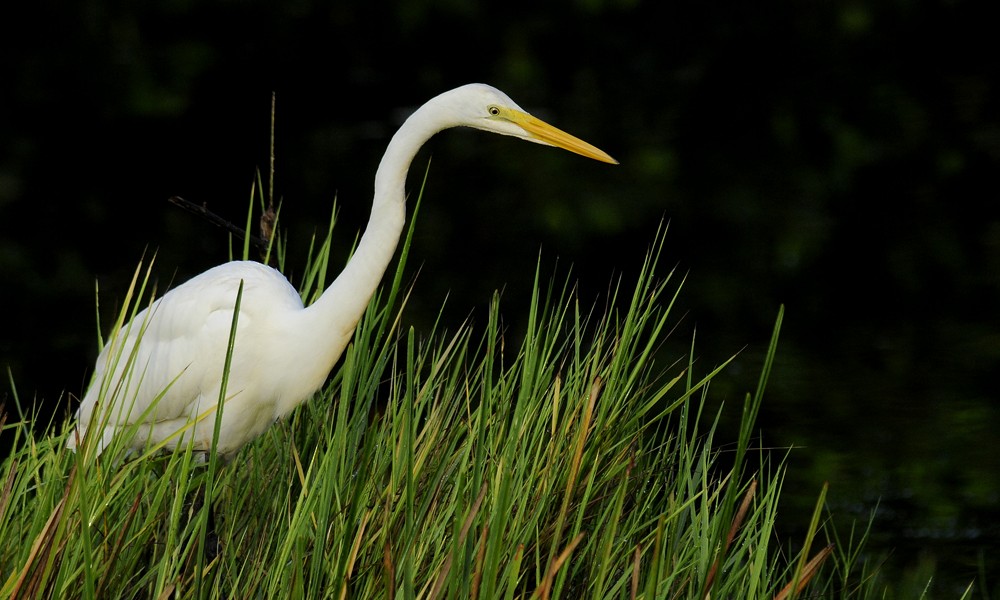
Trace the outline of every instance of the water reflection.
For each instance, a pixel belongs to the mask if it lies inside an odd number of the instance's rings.
[[[828,361],[811,359],[790,339],[782,345],[760,423],[768,445],[792,448],[782,504],[784,527],[805,530],[815,497],[824,481],[829,481],[828,504],[833,521],[842,533],[872,520],[868,556],[887,555],[885,567],[891,579],[920,576],[936,566],[935,590],[958,594],[981,575],[1000,572],[1000,437],[1000,404],[977,389],[968,369],[952,370],[881,372],[858,367],[832,373],[823,368]],[[934,362],[916,353],[910,360]]]

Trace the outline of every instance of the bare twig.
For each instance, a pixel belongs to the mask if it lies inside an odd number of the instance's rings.
[[[207,209],[206,204],[199,205],[184,199],[178,196],[173,196],[167,199],[171,203],[184,209],[201,216],[217,227],[223,228],[240,239],[245,239],[248,233],[242,228],[226,220]],[[266,251],[269,241],[268,239],[250,234],[249,237],[251,243],[261,252]]]

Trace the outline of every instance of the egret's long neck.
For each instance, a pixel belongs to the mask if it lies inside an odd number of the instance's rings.
[[[317,357],[318,362],[325,363],[324,377],[342,352],[376,289],[393,256],[405,222],[405,185],[408,169],[418,150],[435,133],[449,125],[441,119],[441,112],[433,102],[424,105],[408,118],[391,140],[376,172],[373,206],[369,221],[351,260],[318,300],[303,312],[306,335],[317,338],[317,343],[310,347],[328,349],[331,357]]]

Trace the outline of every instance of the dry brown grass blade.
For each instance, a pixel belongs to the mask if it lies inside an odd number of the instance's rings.
[[[587,440],[595,406],[603,385],[603,380],[599,377],[595,377],[591,388],[587,406],[580,427],[580,432],[571,465],[570,476],[567,481],[567,497],[571,494],[572,490],[575,485],[577,475],[579,474],[584,448]]]
[[[457,545],[461,546],[467,537],[468,533],[485,497],[488,487],[488,483],[484,482],[476,499],[464,523],[459,536]],[[435,600],[438,596],[443,588],[450,570],[452,563],[453,555],[449,554],[445,559],[438,577],[434,584],[429,595],[429,600]]]
[[[803,568],[797,586],[795,581],[789,582],[779,593],[775,595],[775,600],[784,600],[793,594],[792,589],[794,585],[794,594],[798,595],[818,572],[821,565],[832,552],[835,545],[831,543],[816,554]]]
[[[471,600],[477,600],[479,588],[482,576],[484,559],[485,559],[486,543],[489,527],[487,523],[483,528],[479,540],[479,547],[476,558],[476,564],[473,575],[473,579],[470,591],[471,593]],[[518,545],[516,556],[523,552],[523,544]]]
[[[44,565],[52,553],[55,531],[60,520],[75,479],[77,465],[73,465],[68,478],[63,496],[50,515],[42,529],[33,542],[23,570],[13,588],[11,599],[41,597],[39,592],[45,577],[46,571]]]
[[[163,592],[158,596],[157,600],[167,600],[173,596],[176,589],[176,583],[168,583],[164,588]]]
[[[729,549],[736,536],[737,531],[744,521],[753,499],[758,485],[755,478],[750,484],[739,509],[734,519],[726,540],[726,550]]]
[[[634,555],[631,583],[630,598],[632,600],[636,600],[639,586],[639,572],[641,553],[641,545],[637,545]]]
[[[555,560],[546,574],[542,582],[532,595],[532,598],[539,597],[543,600],[548,600],[551,590],[551,586],[555,576],[576,547],[584,537],[584,532],[580,532],[560,554]]]
[[[18,463],[16,458],[11,461],[10,471],[4,484],[2,493],[0,493],[0,516],[5,514],[11,498],[11,493],[17,471]],[[2,418],[0,418],[0,428],[2,428]]]
[[[757,486],[757,482],[755,478],[751,482],[745,494],[742,502],[733,520],[722,551],[717,557],[709,571],[701,597],[708,599],[717,572],[721,561],[726,555],[735,537],[745,518],[756,492]]]
[[[569,467],[562,504],[557,518],[546,569],[547,574],[558,571],[559,565],[555,555],[556,545],[563,537],[563,527],[574,495],[574,491],[581,468],[583,453],[586,445],[596,403],[603,386],[603,380],[597,375],[593,380],[584,414],[580,423],[573,455]],[[544,580],[536,590],[536,594],[541,590],[545,594],[542,598],[547,598],[548,590]]]
[[[104,589],[107,582],[107,575],[113,572],[112,568],[116,561],[120,551],[124,544],[124,538],[138,510],[142,497],[141,495],[137,495],[135,500],[129,512],[126,522],[121,529],[117,540],[112,551],[112,553],[107,562],[107,567],[105,569],[97,588],[96,597],[100,598],[104,597]]]
[[[347,590],[348,582],[353,572],[353,568],[357,559],[357,557],[371,513],[365,512],[354,541],[352,545],[351,551],[349,556],[343,583],[341,588],[340,599],[343,600],[347,597]]]
[[[390,545],[387,540],[384,546],[383,560],[384,572],[387,593],[385,597],[389,600],[394,600],[395,582],[395,570],[392,558]]]

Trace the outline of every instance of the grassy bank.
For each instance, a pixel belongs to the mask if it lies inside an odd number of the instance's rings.
[[[754,424],[764,395],[781,323],[780,310],[758,385],[740,404],[722,407],[742,414],[738,439],[717,439],[715,414],[707,412],[712,380],[723,366],[702,372],[693,364],[661,364],[656,355],[676,319],[669,312],[683,282],[657,267],[658,237],[636,281],[618,283],[600,306],[581,305],[570,278],[537,274],[524,331],[505,331],[498,296],[487,311],[452,331],[439,325],[426,332],[403,327],[407,291],[401,284],[407,244],[395,275],[371,304],[337,370],[323,391],[223,465],[213,456],[203,465],[195,453],[128,455],[114,447],[100,455],[65,450],[65,432],[38,438],[26,421],[4,425],[17,439],[0,475],[0,596],[71,598],[698,598],[885,597],[877,575],[862,557],[863,528],[840,538],[824,527],[824,490],[782,490],[783,455],[760,451]],[[776,536],[777,503],[781,493],[816,494],[817,511],[806,539],[784,540]],[[303,297],[310,300],[325,284],[330,240],[318,245],[304,278]],[[130,301],[141,306],[144,288],[141,268]]]

